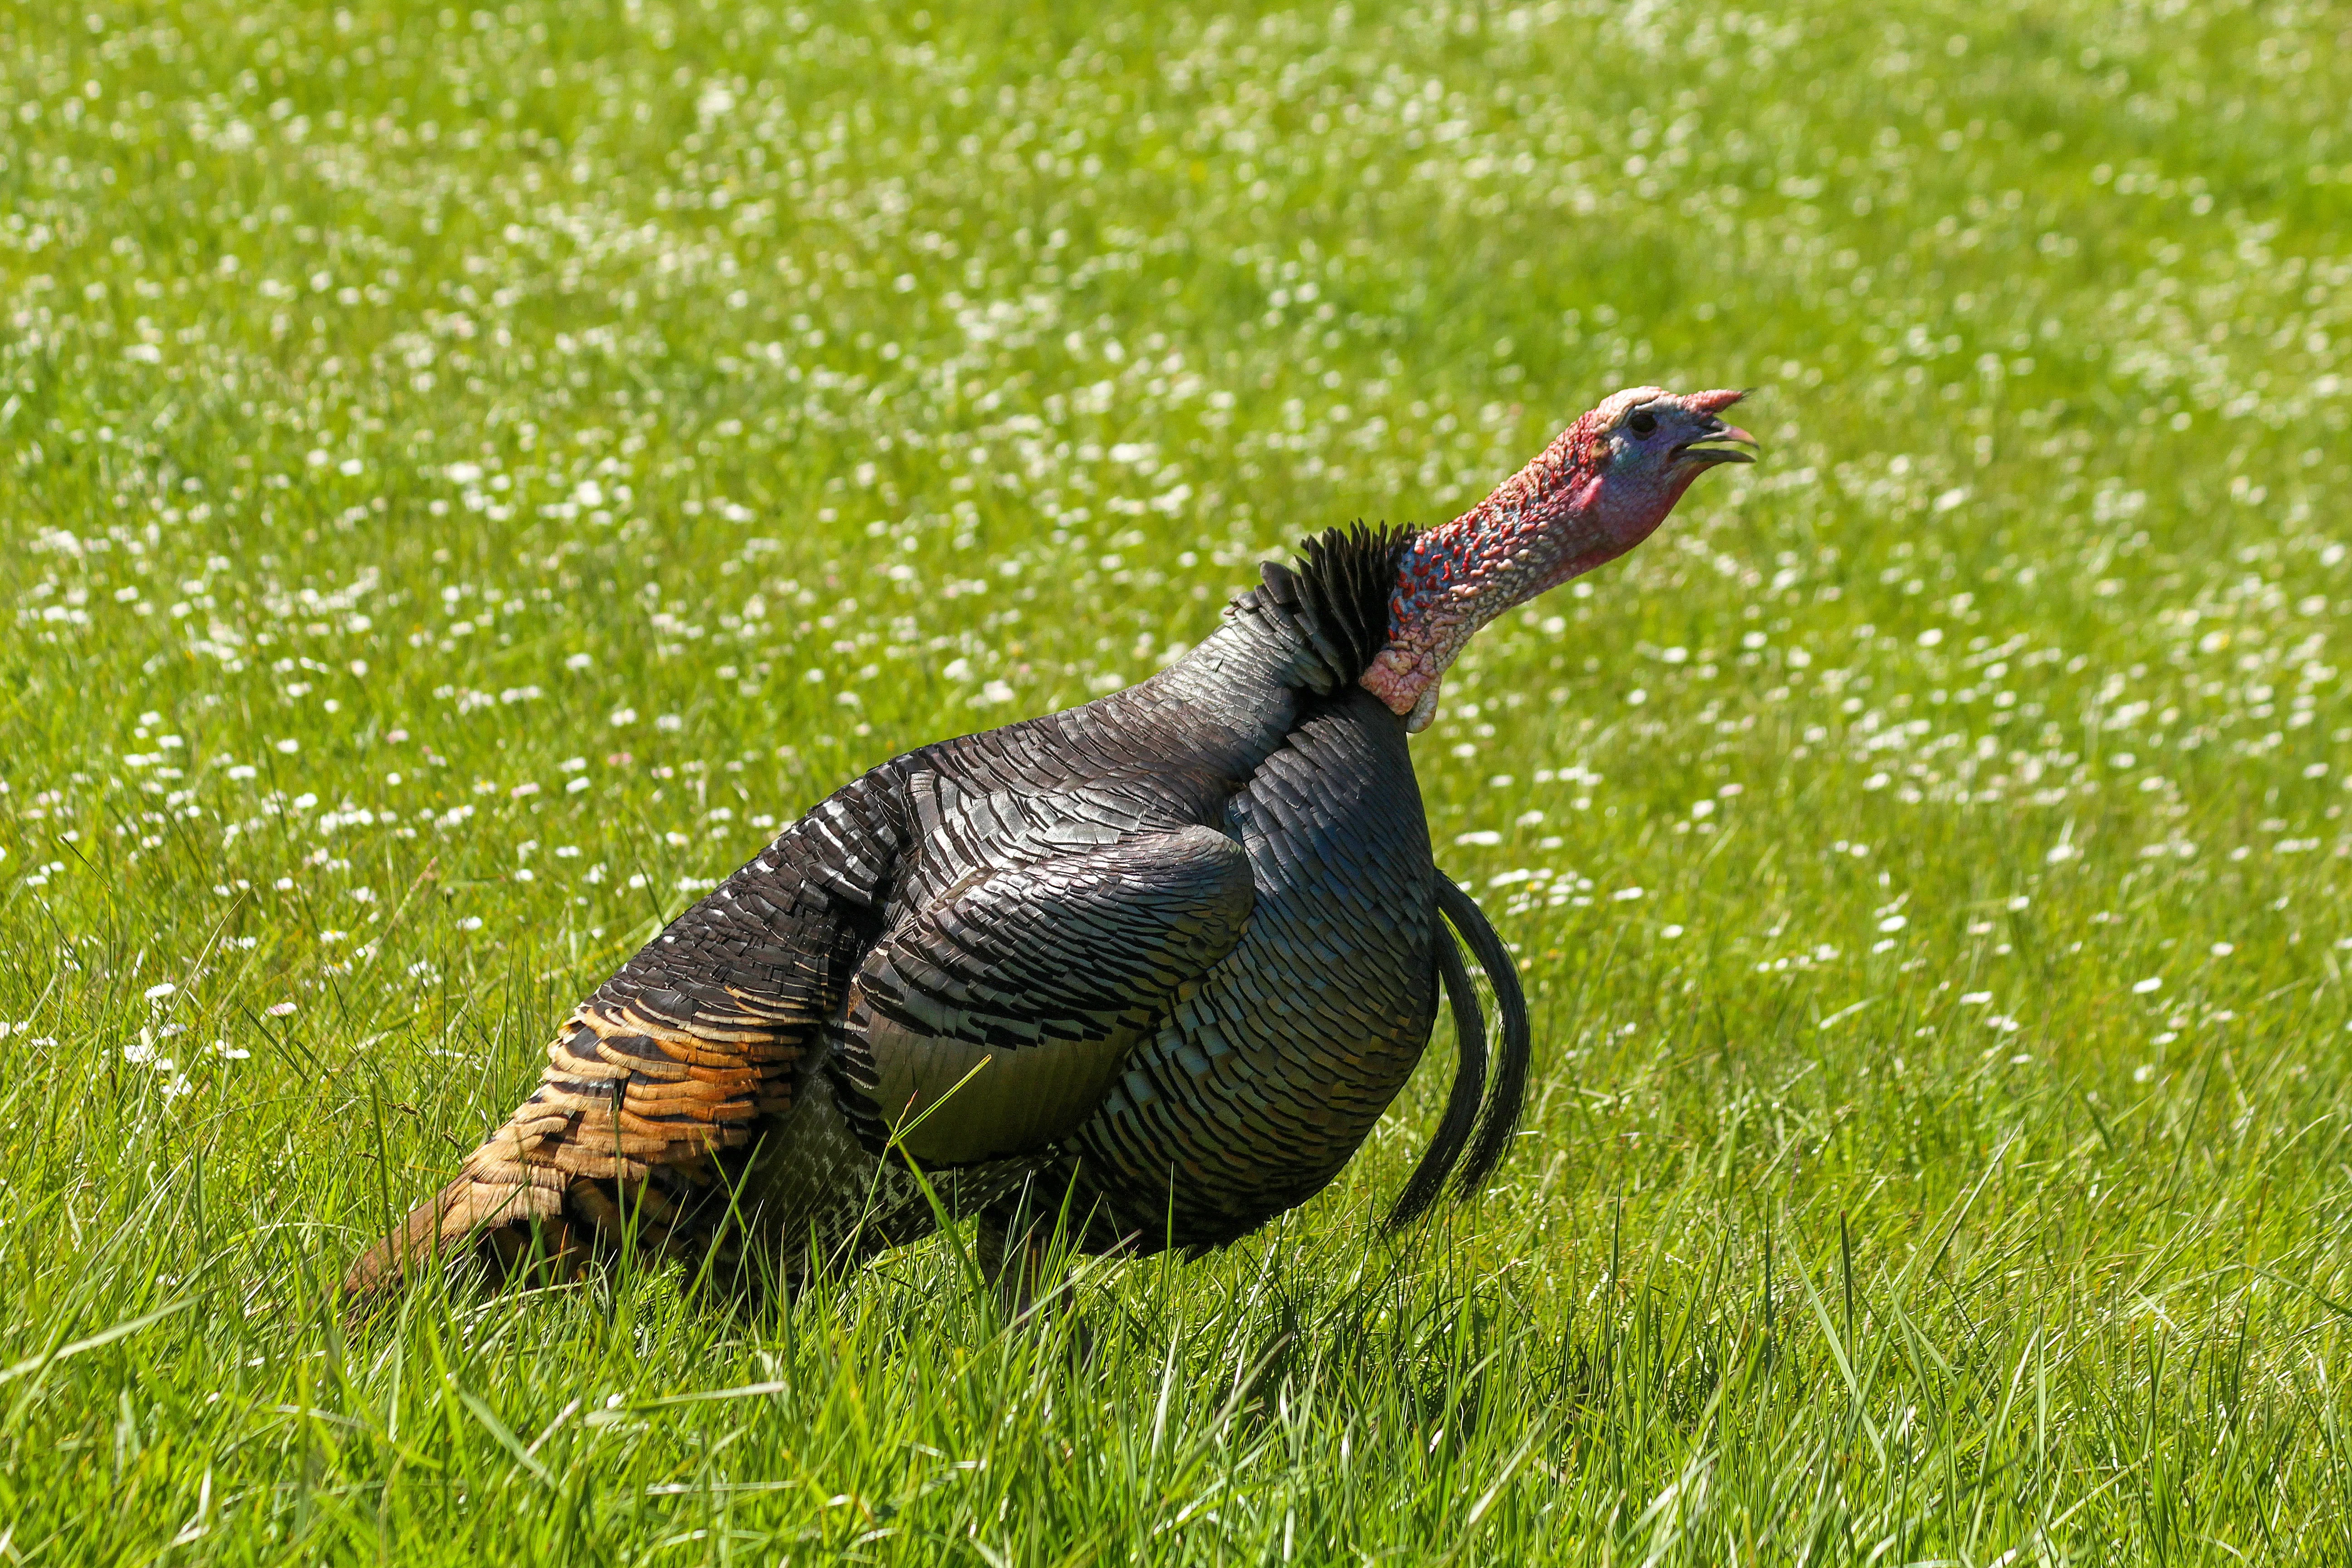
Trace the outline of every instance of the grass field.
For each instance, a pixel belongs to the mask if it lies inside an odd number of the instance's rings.
[[[2342,1563],[2352,1554],[2352,1068],[2344,613],[2352,601],[2352,30],[2326,5],[1477,5],[741,8],[692,3],[5,3],[0,48],[0,1561],[11,1563]],[[1529,1129],[1492,1191],[1396,1245],[1375,1231],[1444,1100],[1446,1043],[1335,1189],[1223,1256],[1090,1271],[1074,1316],[1013,1331],[939,1241],[765,1314],[730,1312],[650,1272],[485,1302],[420,1290],[393,1320],[347,1330],[329,1294],[342,1266],[520,1096],[561,1011],[781,824],[875,760],[1133,681],[1202,637],[1260,556],[1332,521],[1451,516],[1615,385],[1748,385],[1763,463],[1708,478],[1643,551],[1489,630],[1416,752],[1438,846],[1521,953],[1539,1036]]]

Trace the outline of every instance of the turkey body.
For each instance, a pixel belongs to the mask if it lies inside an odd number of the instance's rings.
[[[1030,898],[1036,943],[1054,950],[1032,986],[1060,985],[1061,1030],[1006,1029],[934,963],[919,979],[892,961],[887,1002],[869,951],[790,1110],[750,1168],[749,1194],[765,1226],[859,1252],[914,1239],[935,1222],[930,1201],[885,1151],[896,1138],[953,1213],[977,1213],[1002,1230],[1023,1198],[1082,1220],[1081,1247],[1208,1247],[1234,1239],[1323,1188],[1360,1144],[1420,1060],[1437,1007],[1430,845],[1400,720],[1354,688],[1279,728],[1201,726],[1185,750],[1090,774],[1063,773],[1055,759],[1119,756],[1139,729],[1164,739],[1171,692],[1148,684],[1078,709],[922,749],[877,770],[852,788],[887,796],[908,833],[876,950],[905,949],[911,928],[938,932],[944,904],[966,929],[986,919],[998,882]],[[1136,868],[1182,890],[1143,917],[1106,913],[1133,884],[1092,901],[1079,889],[1089,873],[1118,880]],[[1139,984],[1130,958],[1149,953],[1158,983]],[[1034,907],[1059,872],[1051,909]]]
[[[1412,1073],[1433,1031],[1442,973],[1459,973],[1402,719],[1354,682],[1368,655],[1395,538],[1370,535],[1304,584],[1276,567],[1213,636],[1155,678],[1081,707],[919,748],[880,765],[825,799],[646,946],[566,1021],[539,1089],[439,1194],[353,1268],[354,1289],[381,1286],[428,1254],[478,1244],[504,1261],[582,1259],[625,1230],[667,1252],[749,1262],[748,1273],[796,1283],[817,1260],[848,1260],[928,1233],[942,1207],[1000,1237],[1024,1214],[1066,1214],[1083,1249],[1205,1247],[1229,1243],[1323,1189],[1360,1145]]]

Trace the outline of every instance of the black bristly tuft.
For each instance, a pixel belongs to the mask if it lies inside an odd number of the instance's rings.
[[[1400,556],[1414,536],[1414,530],[1368,527],[1360,521],[1348,529],[1332,529],[1302,542],[1304,558],[1297,571],[1303,599],[1329,640],[1343,651],[1349,663],[1349,679],[1361,675],[1388,641],[1391,602],[1396,584]]]
[[[1362,675],[1387,643],[1390,603],[1396,583],[1400,559],[1417,533],[1410,528],[1369,527],[1360,522],[1345,529],[1335,528],[1301,541],[1299,558],[1287,565],[1269,561],[1261,568],[1262,586],[1240,596],[1237,605],[1287,617],[1304,635],[1337,684],[1351,682]]]

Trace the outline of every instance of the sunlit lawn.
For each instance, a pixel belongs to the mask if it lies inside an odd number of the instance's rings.
[[[2352,37],[2328,6],[1708,7],[821,7],[12,3],[0,10],[0,1561],[34,1563],[255,1562],[2343,1562],[2352,1552],[2352,1260],[2343,613],[2352,601]],[[1647,548],[1488,631],[1415,751],[1441,855],[1520,951],[1539,1029],[1529,1130],[1491,1192],[1394,1246],[1373,1225],[1436,1121],[1447,1043],[1335,1190],[1223,1256],[1095,1269],[1070,1316],[1012,1331],[938,1242],[782,1309],[743,1313],[640,1271],[539,1297],[415,1292],[396,1318],[347,1330],[329,1293],[344,1263],[520,1097],[562,1010],[793,816],[873,761],[1134,681],[1200,638],[1261,556],[1332,521],[1449,517],[1611,388],[1750,384],[1763,463],[1708,478]]]

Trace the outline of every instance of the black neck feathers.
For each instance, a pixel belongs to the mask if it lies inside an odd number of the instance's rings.
[[[1360,522],[1346,529],[1334,528],[1301,542],[1301,557],[1286,566],[1275,561],[1263,563],[1261,586],[1236,596],[1234,612],[1288,621],[1329,673],[1333,687],[1351,683],[1360,677],[1387,643],[1391,603],[1402,556],[1418,531],[1409,528],[1369,527]]]

